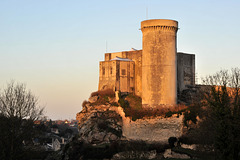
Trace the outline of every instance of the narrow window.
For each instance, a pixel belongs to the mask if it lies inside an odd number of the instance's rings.
[[[112,75],[112,66],[110,69],[110,75]]]
[[[102,71],[102,75],[105,75],[105,68],[103,66]]]

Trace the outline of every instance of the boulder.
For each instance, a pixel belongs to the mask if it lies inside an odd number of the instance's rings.
[[[137,159],[152,159],[156,158],[157,154],[156,150],[151,150],[153,151],[131,151],[121,152],[114,155],[113,156],[111,160],[122,160]]]
[[[195,150],[197,149],[197,145],[195,144],[190,145],[186,144],[181,144],[181,147],[186,149]]]
[[[166,149],[163,155],[165,159],[166,158],[170,158],[183,159],[190,159],[191,157],[186,154],[177,153],[173,151],[170,150],[172,149]]]

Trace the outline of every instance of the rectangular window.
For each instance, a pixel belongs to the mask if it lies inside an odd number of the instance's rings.
[[[126,75],[126,70],[124,69],[122,69],[122,75]]]

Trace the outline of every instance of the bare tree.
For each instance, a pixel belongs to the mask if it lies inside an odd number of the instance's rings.
[[[16,117],[22,119],[28,119],[35,120],[39,118],[43,115],[43,108],[39,107],[38,103],[38,99],[32,93],[26,89],[26,85],[18,83],[17,84],[13,81],[11,81],[7,86],[0,94],[0,113],[4,116],[9,118],[12,117]]]
[[[38,99],[31,92],[26,89],[26,85],[18,83],[12,81],[6,85],[8,86],[0,92],[0,159],[6,159],[10,160],[26,158],[24,154],[27,150],[23,150],[23,146],[27,144],[27,143],[31,144],[32,140],[31,139],[34,134],[34,121],[40,118],[43,114],[43,109],[38,104]]]

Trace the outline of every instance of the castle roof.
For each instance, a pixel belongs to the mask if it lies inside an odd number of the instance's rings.
[[[126,58],[114,57],[116,58],[109,60],[112,61],[116,61],[114,60],[123,61],[133,61],[133,60]]]

